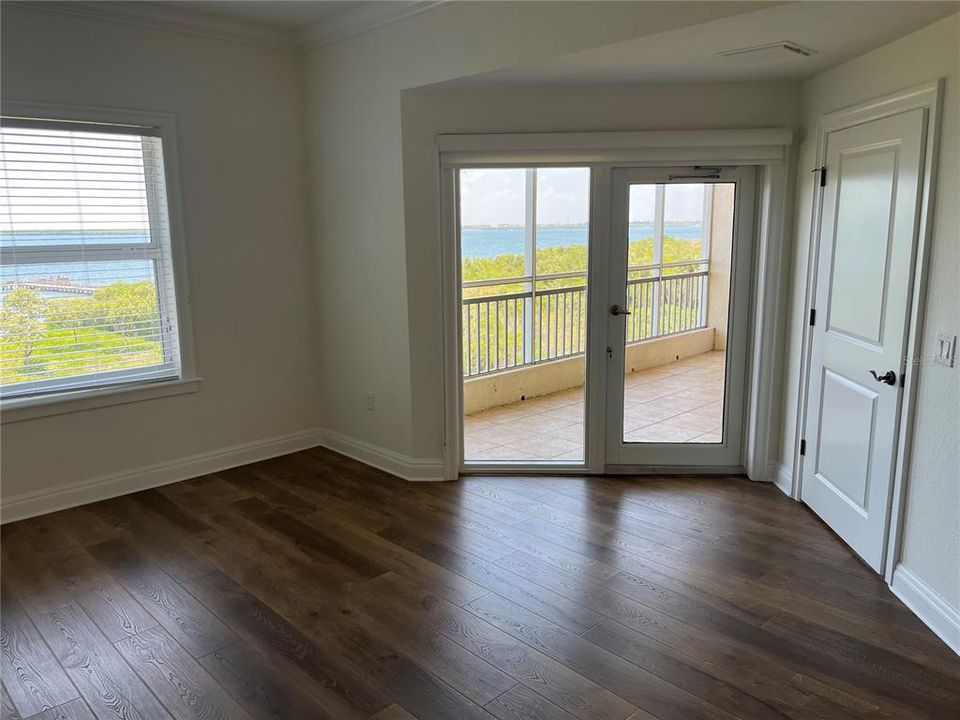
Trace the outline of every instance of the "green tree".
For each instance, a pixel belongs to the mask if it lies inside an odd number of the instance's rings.
[[[17,287],[3,297],[3,306],[0,312],[0,335],[3,339],[4,357],[4,365],[11,361],[11,356],[19,356],[19,365],[27,365],[36,344],[42,339],[46,327],[45,316],[46,302],[34,288]]]
[[[92,304],[93,322],[101,329],[136,337],[154,337],[158,334],[159,314],[156,285],[148,279],[134,283],[118,282],[99,288],[93,293]]]
[[[48,301],[46,319],[47,317],[47,328],[52,331],[63,330],[70,331],[75,344],[80,342],[79,335],[80,331],[89,325],[92,313],[92,301],[88,298],[67,298],[65,299],[55,299]]]

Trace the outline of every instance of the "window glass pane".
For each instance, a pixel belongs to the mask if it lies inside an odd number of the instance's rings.
[[[537,176],[536,221],[536,267],[538,275],[575,272],[585,273],[587,266],[590,168],[541,168],[536,171]],[[583,284],[583,277],[578,278],[546,280],[539,287],[563,287]]]
[[[466,169],[460,171],[462,278],[464,282],[519,277],[526,274],[524,266],[526,194],[527,171],[523,169]],[[483,289],[482,294],[515,292],[520,286],[512,284]],[[466,287],[463,292],[468,296],[479,294],[476,289]]]
[[[664,186],[664,228],[663,263],[667,264],[693,260],[699,261],[702,257],[703,245],[704,184],[673,184]],[[699,265],[684,265],[664,269],[664,274],[675,274],[698,269]]]
[[[635,269],[628,274],[626,293],[626,338],[623,390],[622,439],[624,443],[672,444],[677,443],[711,444],[723,442],[727,321],[729,299],[735,185],[726,183],[677,185],[657,184],[635,185],[630,188],[631,260],[633,264],[635,230],[645,218],[662,214],[663,232],[662,261],[666,265],[645,271]]]
[[[25,128],[3,128],[0,135],[0,246],[7,248],[25,248],[67,244],[92,245],[111,243],[133,244],[150,242],[150,221],[148,209],[146,176],[156,170],[144,155],[141,136]]]
[[[64,127],[37,121],[34,127],[8,126],[0,129],[0,391],[4,397],[18,397],[141,380],[180,377],[180,356],[161,138],[100,131],[89,125]]]
[[[653,273],[646,267],[656,262],[655,231],[656,207],[656,185],[638,184],[629,187],[628,272],[630,278],[649,277]]]
[[[586,295],[589,228],[590,168],[460,169],[462,260],[461,346],[463,378],[464,454],[465,462],[549,462],[582,463],[584,456],[583,356],[586,346],[587,308]]]
[[[155,266],[151,260],[57,263],[4,266],[0,269],[0,358],[3,386],[34,381],[107,372],[128,368],[141,368],[163,364],[165,352]]]

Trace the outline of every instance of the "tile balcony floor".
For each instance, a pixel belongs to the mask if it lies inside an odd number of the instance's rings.
[[[629,442],[719,442],[721,438],[725,365],[725,351],[712,351],[627,375],[625,379],[625,439]],[[582,461],[584,456],[583,386],[481,411],[464,418],[464,453],[467,461]]]

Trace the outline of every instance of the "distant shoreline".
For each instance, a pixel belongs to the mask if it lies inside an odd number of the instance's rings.
[[[461,225],[461,229],[468,230],[523,230],[525,226],[521,225],[505,224],[498,225],[488,224],[469,224],[465,225]],[[561,224],[549,224],[539,223],[536,228],[543,229],[584,229],[589,227],[588,223]],[[699,226],[701,221],[670,221],[665,224],[676,226]],[[654,220],[645,220],[643,221],[631,221],[628,226],[635,226],[652,225]]]

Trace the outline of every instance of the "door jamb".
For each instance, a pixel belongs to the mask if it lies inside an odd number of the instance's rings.
[[[457,194],[455,170],[460,167],[555,165],[587,165],[604,172],[615,166],[677,166],[703,164],[758,166],[759,202],[755,252],[757,276],[751,303],[751,340],[743,466],[752,480],[769,481],[775,477],[777,442],[775,431],[780,395],[774,388],[780,369],[774,336],[785,307],[786,272],[784,211],[791,168],[793,133],[784,129],[734,130],[443,135],[437,137],[440,181],[444,303],[444,425],[445,479],[453,480],[462,472],[499,473],[597,474],[600,470],[593,449],[602,445],[602,436],[587,438],[587,464],[579,466],[486,464],[472,468],[462,468],[462,399],[459,302],[460,298],[458,237],[455,201]],[[730,468],[690,468],[700,472],[728,472]],[[622,468],[629,472],[644,471],[648,468]],[[590,370],[598,360],[594,351]]]
[[[883,566],[886,583],[891,583],[901,550],[907,473],[909,464],[916,405],[916,391],[921,363],[913,362],[921,345],[935,198],[943,81],[939,79],[824,115],[819,121],[816,154],[817,170],[826,164],[827,136],[833,132],[916,109],[925,109],[926,131],[920,213],[913,255],[914,269],[908,301],[909,318],[906,354],[901,370],[907,378],[904,386],[897,432],[896,460],[884,552]],[[790,497],[801,501],[804,456],[800,456],[800,444],[806,433],[810,364],[813,334],[807,321],[816,293],[816,260],[819,255],[823,189],[819,187],[814,191],[806,274],[797,415]]]

